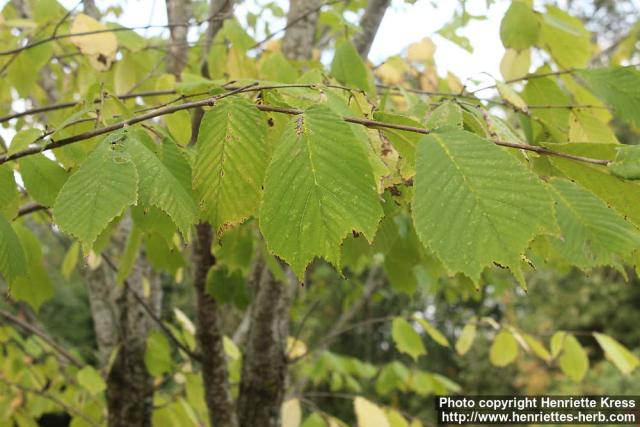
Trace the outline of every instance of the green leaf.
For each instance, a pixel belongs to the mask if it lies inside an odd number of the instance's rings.
[[[567,180],[555,178],[551,182],[556,203],[556,212],[558,223],[560,227],[560,237],[549,237],[554,248],[570,263],[583,269],[589,269],[597,266],[608,265],[620,268],[622,263],[631,256],[632,252],[640,245],[640,233],[628,222],[594,195]]]
[[[33,143],[42,135],[42,131],[38,129],[31,128],[23,130],[16,133],[11,142],[8,149],[7,154],[10,155],[22,150],[26,149],[29,145]]]
[[[635,180],[640,179],[640,145],[630,145],[626,146],[622,146],[618,148],[615,160],[611,163],[608,166],[610,172],[615,175],[625,179]]]
[[[149,262],[156,270],[163,270],[175,275],[176,271],[186,265],[185,260],[181,251],[176,250],[172,242],[168,242],[162,238],[160,234],[152,233],[145,236],[145,246]]]
[[[431,112],[427,120],[426,125],[428,129],[436,129],[440,127],[454,127],[463,128],[463,111],[457,103],[450,101],[445,101]]]
[[[269,154],[265,139],[267,123],[266,117],[249,101],[243,98],[223,99],[204,115],[198,136],[196,157],[193,178],[193,186],[197,192],[200,205],[208,221],[218,230],[241,222],[255,213],[260,202],[262,185]]]
[[[221,304],[231,303],[241,309],[246,308],[249,302],[244,279],[241,272],[237,270],[233,271],[229,271],[225,266],[217,266],[209,270],[206,282],[206,289],[207,293],[215,298]]]
[[[490,349],[490,360],[493,365],[500,367],[506,366],[513,362],[517,357],[519,350],[517,341],[511,333],[503,329],[498,333],[493,342]]]
[[[628,375],[634,371],[640,364],[640,360],[624,346],[610,336],[599,333],[594,333],[594,336],[605,353],[607,359],[611,361],[623,374]]]
[[[50,299],[54,296],[54,289],[47,272],[40,262],[36,263],[30,263],[26,275],[18,276],[15,280],[11,282],[10,291],[11,297],[17,301],[23,301],[30,305],[35,312],[37,313],[41,305]]]
[[[177,143],[181,146],[186,146],[191,141],[191,116],[187,110],[181,110],[163,117],[169,131]]]
[[[421,337],[405,319],[397,317],[392,321],[392,338],[399,352],[408,354],[415,360],[417,360],[419,356],[427,354],[426,349],[422,341]]]
[[[135,167],[128,155],[113,147],[106,141],[102,141],[87,158],[76,172],[67,180],[57,197],[53,209],[54,222],[64,231],[76,237],[83,243],[85,251],[89,250],[97,237],[113,219],[121,214],[126,207],[136,202],[137,198],[137,185],[138,175]]]
[[[567,94],[563,91],[553,79],[549,78],[535,78],[528,81],[521,95],[528,105],[567,105],[571,104],[571,100]],[[555,138],[563,141],[567,140],[565,135],[569,120],[569,111],[566,109],[556,109],[540,108],[538,109],[531,109],[531,114],[535,117],[542,119],[544,123]],[[546,72],[545,68],[536,72]]]
[[[13,170],[7,162],[6,164],[0,165],[0,214],[5,216],[9,219],[13,219],[18,212],[20,201],[20,197],[14,177],[14,174]]]
[[[137,169],[139,177],[138,184],[139,190],[139,204],[143,206],[155,206],[170,216],[184,237],[187,236],[191,225],[195,223],[197,218],[197,208],[188,190],[183,186],[179,180],[158,157],[154,151],[154,143],[144,130],[134,129],[127,132],[123,147],[130,156]]]
[[[135,225],[146,234],[156,233],[161,236],[168,243],[172,243],[176,228],[170,217],[165,213],[159,209],[154,207],[145,207],[137,206],[131,208],[131,215]]]
[[[397,229],[397,237],[393,240],[392,245],[389,249],[384,258],[384,269],[387,275],[392,288],[399,292],[403,292],[410,296],[412,296],[416,290],[418,283],[413,268],[420,264],[421,260],[420,255],[420,244],[409,217],[402,215],[390,219],[385,222],[392,222]],[[374,243],[379,243],[377,233]]]
[[[0,215],[0,271],[7,282],[11,282],[19,276],[26,274],[27,270],[27,262],[21,242],[10,223],[4,216]]]
[[[512,48],[516,50],[522,50],[534,45],[538,40],[540,29],[540,24],[538,16],[533,10],[531,6],[524,1],[518,0],[514,0],[502,20],[500,28],[500,35],[503,45],[507,48]]]
[[[119,260],[116,281],[117,284],[122,284],[132,271],[135,261],[138,255],[140,246],[142,242],[142,235],[141,230],[134,226],[133,226],[129,234],[125,248]]]
[[[513,156],[490,142],[466,131],[447,131],[426,136],[419,142],[417,150],[417,169],[413,202],[413,215],[418,235],[425,246],[434,251],[449,271],[463,273],[477,283],[484,268],[494,262],[510,268],[518,280],[523,283],[520,267],[521,257],[530,242],[536,235],[549,230],[554,221],[550,196],[544,185]]]
[[[576,382],[580,382],[588,370],[589,366],[589,360],[585,351],[576,338],[572,335],[567,335],[564,340],[562,353],[558,361],[561,369],[569,378]]]
[[[86,366],[76,373],[76,378],[79,385],[89,391],[92,395],[96,395],[102,391],[106,390],[106,384],[104,380],[98,372],[91,366]]]
[[[80,246],[78,242],[74,241],[67,251],[63,260],[62,266],[62,270],[63,276],[67,279],[69,279],[71,275],[77,264],[78,259],[79,255]]]
[[[637,127],[640,127],[640,71],[632,66],[622,67],[596,68],[579,70],[576,74],[595,95],[614,108],[616,113],[620,118],[633,124]]]
[[[371,73],[353,45],[350,41],[345,41],[336,48],[333,60],[331,66],[331,74],[339,81],[345,84],[356,87],[370,93],[374,93],[373,82],[373,78]]]
[[[563,331],[557,331],[552,337],[550,342],[550,346],[552,358],[556,358],[562,350],[564,343],[565,338],[567,337],[567,333]]]
[[[287,83],[295,83],[298,77],[296,69],[291,64],[284,56],[281,52],[271,52],[260,63],[260,75],[265,80]]]
[[[417,143],[421,136],[417,133],[388,128],[385,128],[381,130],[389,140],[400,156],[404,161],[401,170],[402,177],[406,179],[413,177],[415,174],[415,152]],[[423,126],[418,122],[407,117],[391,113],[383,112],[374,112],[374,119],[382,122],[398,124],[422,128]]]
[[[590,34],[585,28],[581,20],[568,14],[559,8],[554,6],[547,6],[547,12],[543,17],[540,38],[540,43],[551,55],[556,62],[563,68],[580,67],[585,66],[591,55],[592,51],[590,38]]]
[[[152,376],[160,376],[171,371],[173,367],[173,362],[171,356],[171,351],[168,340],[160,331],[154,330],[148,335],[146,342],[146,346],[144,358],[145,365]]]
[[[245,274],[249,272],[254,248],[253,241],[255,237],[254,227],[249,226],[241,226],[233,228],[225,233],[223,237],[219,240],[219,247],[215,251],[215,255],[218,263],[223,264],[232,271],[237,269]]]
[[[465,325],[455,345],[456,352],[461,356],[468,352],[475,339],[477,327],[475,317]]]
[[[599,119],[593,112],[575,109],[571,111],[569,121],[569,141],[574,142],[612,143],[616,144],[619,142],[610,126]]]
[[[580,163],[572,160],[560,158],[552,158],[551,163],[561,171],[565,176],[596,195],[637,227],[640,227],[640,209],[638,209],[636,200],[640,197],[640,186],[633,182],[625,182],[607,173],[606,169],[602,167],[597,167]],[[563,149],[559,151],[567,152],[569,150]],[[568,144],[574,146],[578,144]]]
[[[371,168],[362,145],[355,140],[350,127],[331,111],[321,106],[313,106],[297,117],[291,119],[276,149],[265,177],[263,202],[260,211],[260,227],[269,249],[289,263],[295,273],[300,277],[308,264],[316,256],[325,258],[336,267],[340,265],[340,245],[347,234],[353,230],[362,232],[369,241],[373,239],[382,213]]]
[[[41,154],[19,158],[20,171],[27,191],[34,200],[43,205],[49,207],[53,206],[56,198],[62,187],[68,178],[68,174],[60,165]]]
[[[440,345],[445,347],[449,347],[449,343],[446,337],[438,330],[425,319],[415,317],[414,320],[417,321],[429,336]]]
[[[542,342],[528,334],[523,334],[523,337],[530,350],[537,356],[544,360],[545,362],[549,363],[552,359],[551,355]]]

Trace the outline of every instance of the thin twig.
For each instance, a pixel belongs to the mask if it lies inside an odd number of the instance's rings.
[[[37,395],[53,402],[70,414],[72,414],[81,418],[93,427],[99,427],[99,424],[87,415],[66,403],[57,397],[50,394],[43,390],[25,386],[8,380],[0,376],[0,382],[7,386],[15,388],[23,392]]]
[[[195,353],[185,346],[169,329],[162,320],[136,291],[132,288],[127,279],[123,279],[123,283],[128,292],[131,292],[134,298],[143,308],[149,316],[159,327],[166,336],[179,348],[195,361],[200,361],[201,359],[200,355]],[[118,272],[118,268],[114,262],[105,254],[101,254],[101,257],[114,272]]]
[[[263,90],[271,87],[259,87],[256,82],[246,86],[235,89],[229,92],[202,100],[194,101],[174,106],[167,106],[133,118],[55,141],[41,147],[36,146],[8,155],[0,156],[0,164],[23,157],[62,147],[76,142],[85,140],[154,118],[170,114],[183,110],[206,106],[213,106],[219,99],[240,93]],[[609,160],[599,159],[558,152],[542,147],[525,144],[494,140],[493,143],[500,146],[530,151],[545,155],[555,156],[597,165],[609,165]],[[432,130],[424,128],[346,116],[341,118],[346,122],[358,124],[372,128],[393,129],[422,134],[430,134]],[[255,106],[262,111],[294,115],[304,114],[304,110],[260,104]]]
[[[38,203],[32,202],[34,203],[29,203],[19,208],[18,212],[14,219],[24,216],[37,211],[43,210],[47,210],[48,208]]]
[[[7,311],[0,309],[0,316],[24,330],[38,336],[49,345],[58,353],[75,366],[79,368],[83,367],[84,365],[81,361],[66,350],[45,333],[38,328],[18,318]]]
[[[4,56],[16,54],[35,47],[58,40],[74,37],[82,37],[99,34],[127,31],[145,30],[155,28],[166,28],[199,26],[206,22],[219,19],[222,20],[227,18],[225,17],[213,17],[206,20],[193,23],[165,24],[146,25],[142,26],[122,27],[107,28],[103,29],[82,32],[61,34],[55,34],[49,37],[32,42],[22,46],[2,51],[0,51],[0,56]]]

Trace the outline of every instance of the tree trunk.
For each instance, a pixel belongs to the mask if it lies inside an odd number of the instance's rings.
[[[256,266],[261,272],[251,306],[250,323],[244,355],[242,375],[238,405],[238,411],[241,427],[281,427],[280,410],[285,393],[287,366],[286,348],[289,325],[289,298],[287,286],[275,279],[272,273],[264,263],[260,262]]]
[[[362,32],[357,35],[354,39],[354,45],[359,53],[363,58],[367,57],[380,25],[386,11],[390,3],[390,0],[370,0],[360,21]]]
[[[97,20],[99,19],[100,15],[100,13],[94,1],[95,0],[84,0],[82,1],[83,5],[85,14]]]
[[[222,27],[225,19],[232,16],[235,0],[210,0],[209,14],[208,18],[209,22],[206,33],[202,53],[203,58],[201,74],[209,79],[210,74],[208,67],[207,57],[213,41],[216,35]]]
[[[153,378],[149,373],[144,362],[146,339],[154,324],[142,305],[138,301],[139,297],[145,299],[143,291],[143,277],[147,277],[150,281],[151,287],[150,297],[145,303],[159,316],[161,304],[161,295],[160,282],[145,262],[137,262],[125,288],[117,303],[120,311],[119,316],[120,343],[115,360],[109,372],[107,379],[107,402],[109,415],[108,419],[109,427],[150,427],[153,408]]]
[[[216,301],[206,290],[206,283],[208,271],[215,263],[215,259],[211,253],[212,235],[211,227],[207,224],[199,224],[196,229],[197,234],[194,244],[193,258],[194,272],[194,283],[197,301],[197,338],[201,356],[202,372],[205,391],[205,399],[212,427],[237,427],[238,423],[229,386],[226,358],[223,346],[223,336],[220,329],[219,308]]]
[[[319,11],[322,5],[321,0],[290,0],[290,5],[287,17],[287,28],[284,38],[282,48],[284,55],[290,59],[303,60],[312,58],[312,50],[314,46],[315,35]]]
[[[86,273],[88,294],[97,342],[101,368],[106,369],[115,352],[115,358],[107,374],[107,391],[108,427],[146,427],[151,426],[153,395],[153,377],[148,373],[144,360],[146,339],[155,324],[140,301],[144,303],[156,316],[160,316],[162,295],[159,275],[152,271],[142,251],[139,256],[129,277],[123,285],[117,285],[115,279],[117,266],[111,264],[111,257],[123,253],[125,244],[131,225],[131,219],[125,217],[98,267]],[[149,297],[144,297],[143,282],[145,277],[150,285]]]
[[[171,43],[169,47],[169,53],[167,57],[167,70],[178,78],[187,63],[188,46],[187,45],[188,24],[191,17],[191,13],[190,0],[167,0],[166,4],[168,23],[170,26],[170,33]]]

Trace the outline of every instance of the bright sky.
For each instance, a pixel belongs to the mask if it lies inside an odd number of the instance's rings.
[[[463,81],[469,78],[481,80],[485,83],[491,80],[483,71],[499,78],[499,63],[504,51],[499,36],[500,20],[511,2],[507,0],[497,0],[487,13],[486,0],[467,0],[467,10],[474,15],[489,15],[485,21],[472,21],[460,34],[469,37],[475,51],[471,54],[434,33],[450,20],[458,3],[456,0],[434,2],[427,0],[419,0],[413,5],[407,3],[403,0],[393,0],[391,8],[387,11],[370,54],[371,61],[376,64],[406,48],[411,43],[417,41],[426,36],[431,36],[437,45],[436,62],[441,74],[451,71],[460,77]],[[165,24],[167,20],[164,0],[123,0],[124,13],[118,20],[121,25],[136,26],[151,24]],[[236,14],[242,22],[244,17],[248,11],[259,12],[255,0],[242,1],[236,9]],[[114,4],[114,0],[95,0],[101,11]],[[270,26],[273,31],[285,25],[284,19],[274,19]],[[59,0],[65,7],[70,8],[76,5],[78,0]],[[279,0],[285,10],[288,1]],[[434,8],[432,3],[438,3],[438,8]]]

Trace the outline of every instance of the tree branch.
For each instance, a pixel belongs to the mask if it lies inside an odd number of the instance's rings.
[[[194,101],[179,105],[164,107],[136,117],[69,137],[54,141],[42,147],[34,146],[10,155],[0,156],[0,164],[27,156],[54,149],[101,135],[138,123],[157,117],[173,113],[177,111],[206,106],[213,106],[219,99],[240,93],[264,90],[268,87],[256,87],[256,82],[249,85],[233,90],[222,95],[215,96],[202,100]],[[534,152],[543,155],[554,156],[596,165],[609,165],[609,160],[592,158],[554,151],[543,147],[520,143],[513,143],[504,141],[492,140],[495,145]],[[432,130],[424,128],[384,122],[355,117],[343,116],[343,120],[350,123],[360,124],[366,127],[382,129],[387,128],[422,134],[430,134]],[[303,114],[304,110],[260,104],[255,107],[266,112],[272,112],[293,115]]]
[[[196,292],[197,314],[198,318],[196,335],[200,351],[202,355],[202,373],[205,391],[205,401],[208,409],[211,425],[215,427],[238,427],[238,422],[230,390],[222,334],[220,329],[219,308],[216,300],[207,292],[206,283],[209,269],[214,265],[216,261],[211,252],[212,234],[211,226],[207,224],[199,224],[196,228],[196,236],[193,249],[194,285]]]
[[[39,337],[49,345],[64,358],[75,366],[79,368],[83,367],[85,365],[81,361],[70,353],[64,348],[58,344],[49,336],[45,332],[30,324],[20,319],[8,312],[0,308],[0,316],[27,332],[31,333]]]
[[[363,58],[367,57],[386,11],[390,4],[390,0],[370,0],[360,21],[360,26],[363,31],[354,37],[354,44],[358,52]]]
[[[54,403],[68,413],[79,417],[93,427],[99,427],[99,424],[87,415],[82,412],[78,411],[75,407],[68,405],[62,400],[46,392],[46,391],[21,385],[21,384],[10,381],[0,376],[0,382],[7,386],[15,388],[23,392],[33,394],[44,398]]]

